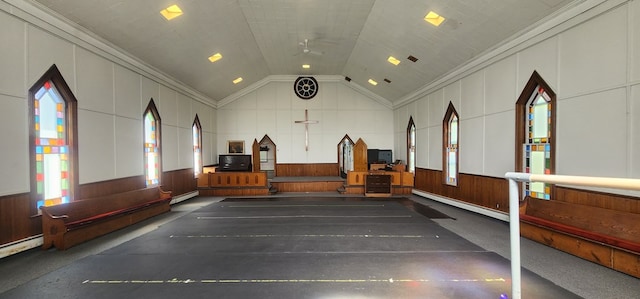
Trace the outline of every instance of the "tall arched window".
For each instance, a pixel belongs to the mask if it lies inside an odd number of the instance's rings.
[[[144,125],[144,149],[145,175],[146,185],[149,186],[157,185],[160,183],[161,165],[161,119],[152,98],[143,115]]]
[[[194,173],[196,177],[202,172],[203,163],[202,162],[202,136],[201,134],[202,130],[201,126],[197,113],[195,119],[192,126],[193,148]]]
[[[555,117],[556,95],[535,70],[516,103],[517,114],[516,119],[516,136],[519,149],[516,155],[516,171],[534,174],[555,174]],[[524,196],[548,200],[553,197],[553,188],[547,183],[524,183]]]
[[[78,184],[77,165],[77,101],[64,79],[54,64],[29,90],[31,173],[32,214],[39,214],[39,207],[55,205],[72,201]]]
[[[453,186],[457,186],[458,180],[458,172],[459,150],[458,142],[459,140],[459,117],[452,103],[450,102],[443,120],[443,140],[444,152],[443,156],[444,174],[444,183]]]
[[[415,174],[416,160],[416,127],[412,117],[410,117],[407,129],[407,171]]]

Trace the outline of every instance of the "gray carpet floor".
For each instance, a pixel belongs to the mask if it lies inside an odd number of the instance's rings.
[[[145,242],[150,242],[157,238],[165,223],[184,221],[182,217],[202,207],[208,207],[199,211],[206,214],[209,207],[213,208],[222,198],[209,197],[192,199],[174,206],[172,212],[117,232],[80,245],[63,252],[35,249],[0,260],[0,299],[10,295],[31,294],[18,292],[45,280],[50,273],[64,274],[70,266],[83,267],[89,272],[94,271],[97,266],[111,268],[117,273],[122,266],[113,257],[125,253],[136,255]],[[522,264],[524,268],[551,281],[557,285],[584,298],[640,298],[640,281],[627,275],[613,271],[533,242],[522,239]],[[443,229],[439,234],[446,236],[447,232],[456,234],[466,239],[459,242],[467,243],[483,252],[491,252],[489,260],[504,259],[509,257],[508,223],[479,215],[417,196],[410,197],[451,217],[441,217],[433,220]],[[267,245],[259,242],[246,245],[246,252],[257,252],[265,250],[264,246],[270,246],[270,250],[280,252],[292,244],[301,244],[303,251],[331,252],[332,248],[323,248],[322,242],[287,243],[292,239],[283,239],[281,243]],[[197,264],[198,258],[185,264],[183,259],[167,257],[167,263],[188,272],[189,265]],[[274,235],[273,231],[268,231],[262,226],[254,226],[237,235]],[[308,224],[303,223],[286,232],[290,235],[310,235]],[[352,224],[344,223],[333,227],[334,235],[351,229],[354,235],[359,235]],[[242,260],[210,261],[213,265],[254,262],[260,264],[260,259],[247,260],[246,255]],[[362,243],[354,245],[358,248],[372,248],[371,253],[377,244],[363,238]],[[319,258],[307,264],[328,265],[336,260]],[[387,244],[410,252],[415,244]],[[204,278],[220,279],[213,267]],[[185,249],[175,248],[165,248],[158,248],[158,252],[176,252]],[[271,285],[260,291],[271,290],[275,297],[283,295]],[[312,289],[300,288],[298,295],[314,294]],[[382,268],[403,268],[402,264],[390,263]],[[349,259],[333,266],[337,267],[347,265],[354,261]],[[232,231],[218,231],[213,237],[227,235]],[[420,230],[423,223],[408,229],[407,234],[411,235],[412,229]],[[133,246],[117,246],[126,242],[136,240]],[[273,280],[268,271],[262,277],[268,280]],[[384,294],[381,288],[369,297]],[[181,231],[180,235],[189,235],[194,231]],[[206,257],[204,246],[196,246]],[[185,283],[181,277],[176,277],[176,283]],[[454,288],[444,288],[442,292],[453,292]],[[272,265],[262,265],[260,269],[269,269]],[[381,225],[380,235],[384,234],[385,225]],[[444,264],[443,257],[434,257],[434,261],[440,260]],[[158,268],[156,272],[161,273],[167,268]],[[294,276],[279,278],[282,282]],[[236,249],[238,244],[232,245],[224,245]],[[93,262],[83,265],[83,259]],[[171,293],[169,288],[165,294],[179,296]],[[147,265],[142,257],[139,262]],[[218,213],[215,217],[227,217]],[[226,250],[219,247],[211,250]],[[219,218],[215,221],[225,221]]]

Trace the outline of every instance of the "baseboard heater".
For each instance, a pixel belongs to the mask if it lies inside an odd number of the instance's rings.
[[[0,258],[2,258],[15,254],[37,247],[41,246],[43,243],[43,239],[42,234],[38,235],[27,238],[9,243],[0,246]]]

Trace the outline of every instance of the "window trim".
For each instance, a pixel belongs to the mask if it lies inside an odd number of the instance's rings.
[[[156,185],[148,185],[148,177],[146,164],[145,143],[145,129],[144,125],[145,121],[145,117],[147,113],[151,113],[155,119],[156,123],[156,134],[157,134],[156,138],[158,157],[158,187],[162,182],[162,177],[163,173],[162,168],[162,136],[161,131],[162,128],[161,119],[153,98],[151,98],[147,107],[144,111],[142,115],[142,123],[143,127],[142,134],[143,135],[142,142],[143,147],[142,152],[143,156],[144,178],[145,184],[147,187]]]
[[[411,173],[415,173],[417,166],[417,145],[413,143],[414,155],[412,164],[410,160],[411,154],[410,156],[412,146],[411,141],[411,133],[412,127],[415,131],[414,141],[417,143],[417,128],[413,119],[412,116],[410,116],[406,132],[407,152],[407,162],[406,171]],[[411,169],[411,165],[413,165],[413,169]]]
[[[536,71],[534,71],[522,91],[516,103],[516,112],[515,157],[515,172],[524,172],[523,166],[524,162],[523,151],[523,145],[526,141],[527,137],[525,133],[527,126],[527,105],[533,94],[538,86],[544,89],[550,99],[551,108],[550,115],[551,120],[550,127],[550,136],[549,143],[551,147],[550,152],[550,170],[551,174],[555,174],[556,156],[556,121],[557,107],[556,94],[544,80]],[[553,199],[555,194],[555,185],[550,184],[550,198]]]
[[[76,193],[78,194],[79,179],[78,162],[78,150],[77,99],[69,87],[64,78],[54,63],[32,86],[28,91],[29,127],[29,149],[30,171],[30,199],[29,210],[31,215],[39,215],[40,212],[36,206],[39,199],[37,192],[36,173],[35,146],[35,120],[34,109],[35,95],[38,91],[46,82],[51,81],[62,98],[65,102],[65,119],[66,133],[68,152],[68,162],[69,200],[74,202]]]
[[[196,165],[195,156],[195,146],[194,149],[194,177],[197,177],[197,175],[201,174],[203,169],[203,157],[202,150],[203,152],[202,143],[202,127],[197,114],[196,113],[192,126],[192,137],[193,135],[193,130],[194,126],[195,128],[198,132],[198,138],[199,140],[197,141],[198,145],[199,153],[198,152],[200,163],[200,165]],[[198,172],[196,172],[196,166],[199,166]]]
[[[447,110],[444,116],[442,124],[443,128],[443,143],[442,154],[443,180],[443,184],[450,186],[457,187],[459,182],[459,163],[460,125],[460,118],[452,102],[449,103]],[[456,176],[456,180],[455,184],[449,183],[448,180],[448,168],[449,156],[448,147],[450,139],[450,121],[453,116],[457,117],[458,122],[457,131],[457,135],[458,139],[456,153],[456,165],[455,170]]]

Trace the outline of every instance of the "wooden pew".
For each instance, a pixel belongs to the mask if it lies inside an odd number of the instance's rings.
[[[522,235],[552,247],[569,252],[583,258],[640,278],[640,214],[565,202],[557,200],[549,200],[527,199],[520,212]]]
[[[122,228],[159,214],[170,211],[171,192],[167,192],[156,186],[148,188],[75,201],[69,203],[52,206],[42,207],[43,249],[47,249],[54,245],[58,250],[64,250],[83,242]]]

